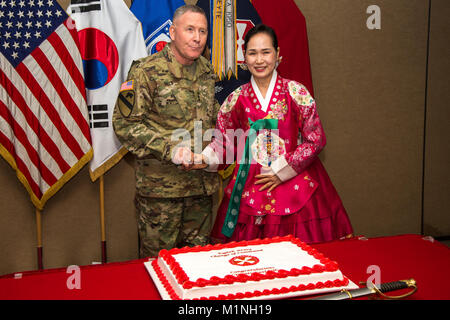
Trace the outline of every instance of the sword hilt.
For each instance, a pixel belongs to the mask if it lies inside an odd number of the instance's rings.
[[[383,297],[389,299],[399,299],[404,298],[411,295],[415,292],[417,291],[416,281],[413,279],[409,279],[407,280],[403,280],[386,283],[381,284],[380,288],[378,288],[375,284],[372,288],[377,293]],[[414,289],[404,295],[394,296],[390,296],[383,294],[386,292],[393,291],[401,289],[405,289],[408,288],[412,288]]]
[[[408,286],[406,282],[399,280],[401,281],[397,281],[386,283],[381,284],[379,290],[384,293],[385,292],[394,291],[396,290],[408,288]]]
[[[340,300],[351,299],[374,294],[378,294],[388,299],[400,299],[408,296],[414,293],[417,289],[416,283],[414,279],[407,280],[403,280],[386,283],[377,286],[374,284],[367,286],[367,283],[363,282],[359,283],[367,287],[353,290],[348,290],[344,289],[340,292],[312,298],[307,300]],[[411,287],[414,289],[406,294],[399,296],[388,296],[383,293],[384,292],[392,291],[402,289],[409,288]]]

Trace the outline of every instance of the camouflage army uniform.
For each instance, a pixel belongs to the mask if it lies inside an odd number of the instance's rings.
[[[136,197],[135,202],[138,216],[138,225],[141,244],[141,256],[155,256],[160,249],[188,245],[207,244],[212,223],[212,195],[218,188],[219,182],[217,173],[212,173],[202,170],[182,171],[171,161],[174,148],[180,144],[179,140],[172,141],[172,134],[181,128],[191,136],[191,150],[194,150],[194,122],[202,128],[203,132],[214,127],[219,106],[214,96],[214,87],[215,77],[211,64],[203,57],[198,58],[191,66],[184,66],[177,62],[169,44],[160,52],[134,62],[128,74],[128,81],[122,85],[113,115],[113,123],[115,132],[122,145],[136,156]],[[202,150],[210,141],[202,141],[196,148]]]

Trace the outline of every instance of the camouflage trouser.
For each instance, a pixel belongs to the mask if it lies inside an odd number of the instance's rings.
[[[212,225],[212,209],[213,203],[212,196],[198,196],[182,198],[155,198],[143,197],[136,195],[135,200],[138,222],[138,227],[140,242],[140,258],[147,257],[156,256],[161,249],[168,249],[187,246],[205,245],[209,243],[209,238]]]

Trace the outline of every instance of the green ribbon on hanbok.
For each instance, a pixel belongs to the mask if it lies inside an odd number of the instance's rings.
[[[250,126],[249,133],[247,137],[242,157],[236,178],[235,184],[231,196],[223,226],[221,232],[227,237],[231,237],[237,224],[241,200],[243,191],[248,175],[252,158],[250,147],[256,139],[256,135],[259,130],[266,129],[274,130],[278,128],[278,119],[261,119],[253,122],[249,119]]]

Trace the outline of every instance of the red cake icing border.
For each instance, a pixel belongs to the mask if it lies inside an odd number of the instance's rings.
[[[244,283],[248,281],[257,281],[269,279],[276,279],[285,278],[289,276],[296,276],[317,273],[338,271],[338,264],[325,257],[315,249],[309,246],[300,240],[290,235],[283,237],[278,237],[245,241],[203,246],[176,248],[169,250],[161,250],[159,255],[167,264],[178,283],[185,289],[190,289],[196,287],[215,286],[223,284],[232,284],[236,282]],[[228,275],[222,278],[214,276],[209,279],[200,278],[195,281],[191,281],[183,270],[173,256],[174,254],[198,252],[205,252],[209,251],[254,245],[261,245],[280,242],[291,242],[299,247],[315,258],[319,260],[322,265],[318,264],[313,266],[312,268],[304,267],[300,269],[294,268],[287,270],[269,271],[265,273],[252,273],[251,275],[241,274],[236,276]],[[278,289],[240,293],[226,295],[220,295],[217,297],[201,298],[204,299],[239,299],[273,294],[277,294],[323,288],[338,287],[348,285],[348,280],[345,276],[343,280],[326,281],[325,283],[319,282],[313,284],[285,287]],[[152,264],[155,271],[172,300],[180,299],[176,294],[157,264],[157,260],[153,260]]]
[[[325,282],[310,283],[306,285],[305,284],[301,284],[297,286],[293,285],[289,287],[275,288],[270,290],[268,289],[262,291],[256,290],[252,292],[246,292],[244,293],[240,292],[233,294],[222,295],[206,297],[196,298],[192,300],[227,300],[244,299],[280,294],[284,294],[294,292],[301,292],[301,291],[336,287],[340,287],[348,285],[349,281],[345,276],[342,280],[338,279],[333,281],[329,280]],[[162,284],[169,296],[173,300],[181,300],[181,298],[177,295],[158,265],[157,259],[152,261],[152,265],[156,273]]]

